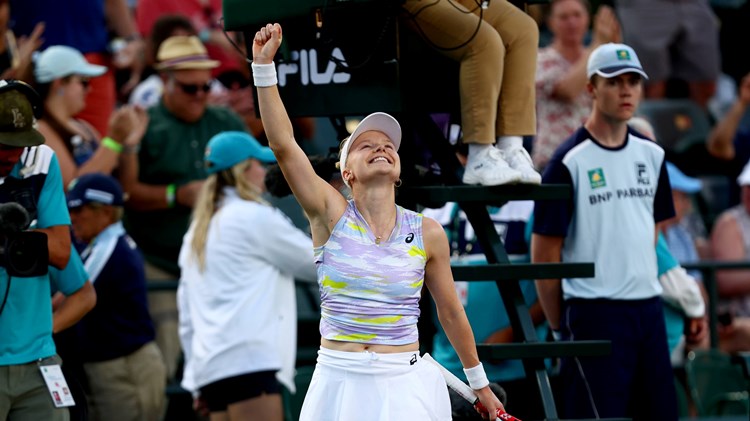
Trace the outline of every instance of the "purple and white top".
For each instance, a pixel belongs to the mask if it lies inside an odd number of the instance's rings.
[[[353,201],[349,201],[345,212],[334,228],[326,244],[314,249],[321,299],[321,311],[320,332],[323,338],[338,341],[391,345],[405,345],[418,341],[417,321],[420,315],[419,302],[424,281],[426,258],[422,232],[422,214],[397,206],[396,224],[389,238],[378,241],[365,220],[358,211]]]

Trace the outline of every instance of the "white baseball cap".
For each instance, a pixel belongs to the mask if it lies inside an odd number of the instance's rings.
[[[340,154],[339,166],[343,179],[343,173],[346,167],[346,162],[349,150],[351,146],[358,136],[367,131],[379,131],[384,133],[391,141],[395,146],[397,152],[400,146],[402,133],[400,125],[396,119],[387,113],[380,112],[376,112],[367,116],[360,122],[352,133],[345,141],[341,149]],[[349,185],[344,177],[345,184]]]
[[[38,83],[48,83],[60,78],[75,75],[90,77],[100,76],[106,72],[107,68],[103,66],[88,63],[82,54],[77,50],[68,46],[59,45],[49,47],[40,53],[35,58],[35,64],[34,75]]]
[[[626,73],[635,72],[647,79],[649,78],[643,69],[635,51],[630,46],[623,44],[611,43],[607,43],[596,48],[589,57],[587,64],[587,76],[589,79],[595,74],[607,78],[611,78]]]

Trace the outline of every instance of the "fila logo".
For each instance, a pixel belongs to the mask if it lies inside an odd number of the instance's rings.
[[[292,62],[278,64],[278,76],[279,86],[283,87],[287,85],[289,76],[299,75],[300,83],[304,86],[313,85],[344,84],[349,82],[351,78],[351,74],[346,72],[336,72],[336,63],[329,59],[324,69],[319,69],[318,64],[318,54],[315,49],[291,51]],[[334,48],[331,53],[331,57],[345,63],[346,61],[343,54],[339,48]]]
[[[641,185],[650,185],[649,175],[647,169],[646,163],[637,162],[636,165],[636,175],[637,183]]]
[[[406,243],[411,243],[413,241],[414,237],[414,233],[409,233],[405,240]]]

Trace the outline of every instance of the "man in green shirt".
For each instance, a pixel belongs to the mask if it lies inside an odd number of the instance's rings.
[[[175,36],[166,40],[159,49],[157,68],[165,86],[160,103],[148,110],[148,122],[139,150],[127,149],[122,152],[121,182],[128,195],[125,220],[127,231],[143,251],[146,262],[146,276],[149,281],[179,279],[177,259],[183,237],[188,227],[194,201],[207,174],[203,163],[206,144],[213,135],[225,131],[246,131],[245,123],[229,109],[207,105],[212,78],[211,70],[219,65],[218,61],[210,60],[202,43],[196,36]],[[149,305],[156,327],[157,341],[166,359],[170,378],[174,375],[180,351],[177,329],[177,313],[175,293],[160,292],[149,296]]]

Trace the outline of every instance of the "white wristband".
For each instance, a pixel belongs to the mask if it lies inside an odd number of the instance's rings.
[[[256,87],[268,87],[276,85],[278,83],[276,69],[274,63],[264,64],[257,64],[253,62],[251,65],[253,75],[254,83]]]
[[[481,389],[489,385],[489,381],[483,368],[482,362],[476,366],[471,368],[464,368],[463,370],[467,378],[469,385],[472,389],[477,390]]]

